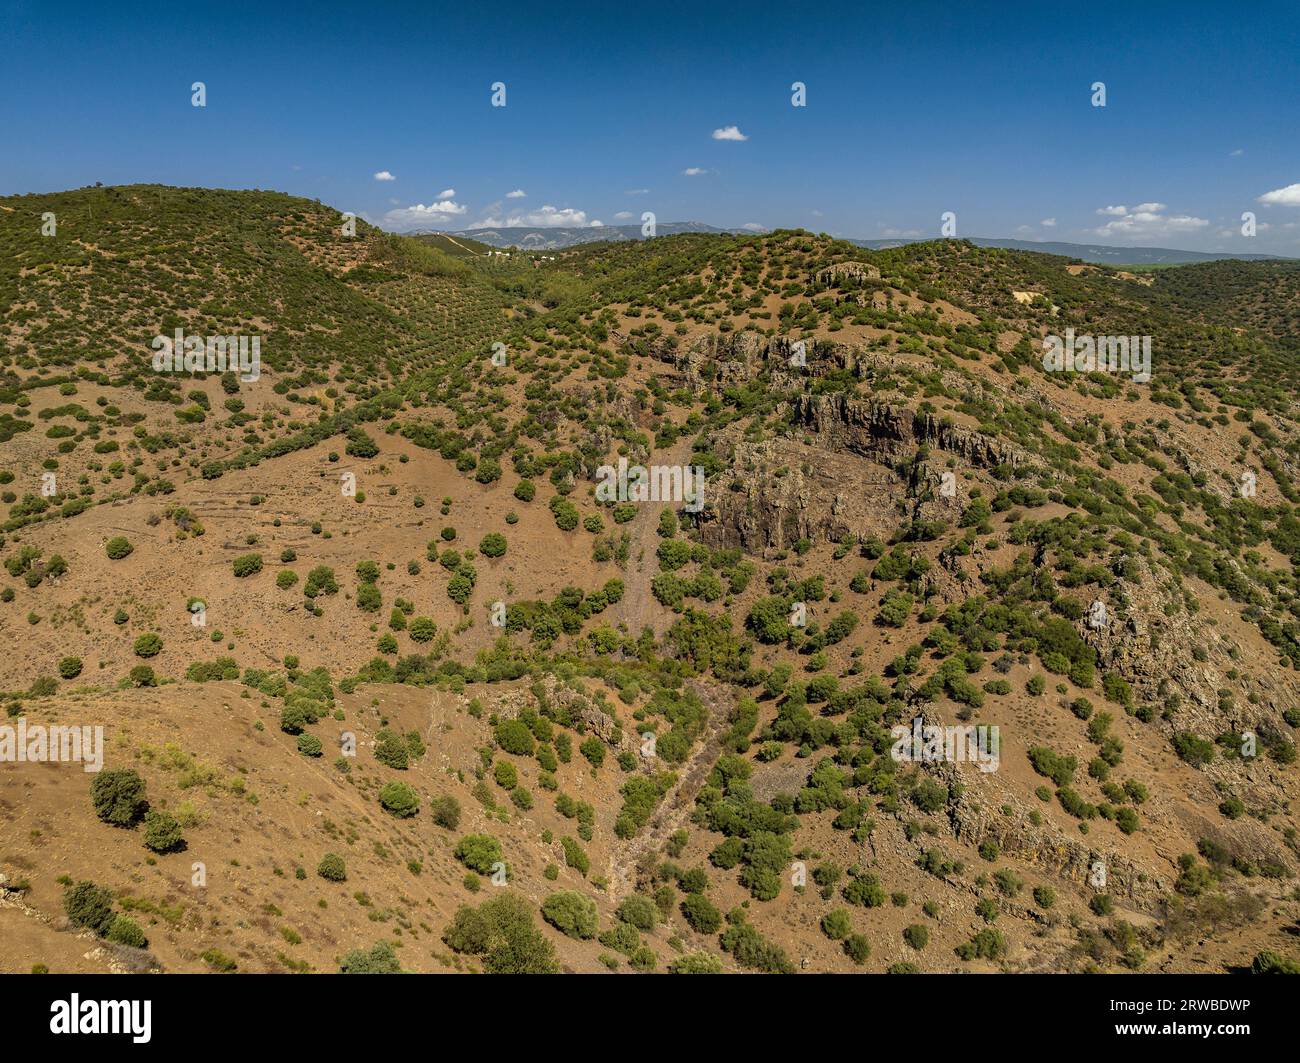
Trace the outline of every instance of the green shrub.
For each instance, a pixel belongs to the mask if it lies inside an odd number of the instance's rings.
[[[401,968],[392,945],[387,942],[382,941],[377,943],[368,950],[356,949],[349,951],[340,962],[340,974],[402,974]]]
[[[110,560],[121,560],[133,552],[133,547],[124,536],[116,536],[109,539],[105,544],[106,554]]]
[[[544,919],[568,937],[584,940],[594,938],[597,928],[597,909],[594,902],[574,891],[561,891],[548,896],[540,907]]]
[[[134,769],[108,769],[97,774],[91,784],[91,799],[97,815],[102,821],[118,826],[133,827],[143,815],[147,806],[144,781]]]
[[[486,974],[548,974],[557,971],[554,948],[536,926],[533,907],[523,898],[509,891],[476,908],[464,906],[457,910],[442,939],[455,951],[483,957],[482,966]]]
[[[253,575],[261,571],[263,565],[262,556],[257,553],[249,553],[235,558],[232,564],[234,576],[242,578]]]
[[[133,920],[125,916],[118,915],[112,922],[106,936],[108,940],[123,945],[135,948],[145,948],[147,944],[147,939],[141,927]]]
[[[844,941],[843,948],[844,952],[855,964],[860,966],[866,963],[870,955],[870,944],[865,935],[858,933],[849,935]]]
[[[852,930],[851,920],[848,912],[843,908],[832,910],[822,917],[820,925],[823,933],[832,940],[844,940]]]
[[[154,632],[148,632],[139,636],[135,641],[133,647],[134,653],[141,658],[150,658],[155,656],[163,649],[163,642],[160,636]]]
[[[146,847],[157,853],[168,853],[180,848],[184,842],[181,826],[174,816],[164,811],[149,811],[145,817],[145,832],[144,843]]]
[[[239,968],[236,960],[215,948],[211,948],[200,954],[200,958],[216,973],[233,973]]]
[[[642,931],[649,932],[654,930],[658,917],[658,909],[651,899],[639,894],[632,894],[625,898],[620,904],[617,910],[618,918]]]
[[[495,736],[497,743],[505,752],[516,755],[530,756],[534,753],[535,745],[532,733],[527,725],[519,719],[509,719],[498,724],[495,730]]]
[[[426,643],[432,640],[436,633],[436,624],[430,617],[414,617],[410,622],[408,628],[408,633],[412,640],[418,643]]]
[[[494,865],[503,861],[502,849],[498,840],[489,835],[471,834],[461,838],[454,850],[455,857],[466,867],[481,874],[491,874]]]
[[[675,974],[720,974],[723,970],[722,960],[714,954],[701,951],[680,956],[669,963],[668,968],[669,972]]]
[[[461,808],[456,798],[449,795],[443,795],[435,798],[431,803],[430,809],[433,822],[439,826],[452,830],[456,829],[459,825],[461,816]]]
[[[508,544],[506,538],[499,533],[493,532],[484,535],[481,539],[479,545],[479,552],[490,558],[497,558],[502,556],[506,553]]]
[[[102,936],[108,932],[115,918],[112,909],[113,898],[111,893],[89,881],[81,881],[67,888],[64,895],[64,909],[71,923],[77,927],[89,929]]]
[[[691,893],[680,904],[682,914],[692,929],[701,934],[712,934],[717,932],[722,924],[722,915],[718,908],[701,893]]]
[[[409,750],[406,742],[398,735],[384,727],[378,732],[375,754],[377,760],[389,767],[398,770],[407,770],[409,761]]]
[[[324,854],[317,867],[317,875],[330,881],[339,882],[345,881],[347,877],[345,861],[339,856],[333,852]]]
[[[400,818],[407,818],[413,816],[418,812],[419,804],[419,798],[414,789],[405,783],[394,781],[386,784],[380,791],[379,800],[382,807],[390,813]]]

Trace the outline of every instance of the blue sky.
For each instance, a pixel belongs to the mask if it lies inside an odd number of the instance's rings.
[[[315,198],[391,228],[469,228],[483,224],[626,224],[652,210],[660,221],[696,220],[724,226],[803,227],[848,237],[938,236],[942,212],[956,212],[958,234],[1300,254],[1300,4],[977,4],[973,3],[523,4],[276,5],[225,3],[38,4],[0,1],[0,195],[133,182],[274,189]],[[1242,211],[1255,211],[1260,229],[1253,239],[1240,233]],[[194,81],[206,83],[207,107],[190,106]],[[807,85],[807,107],[791,106],[791,84]],[[491,107],[491,85],[506,84],[506,107]],[[1093,107],[1092,84],[1106,85],[1106,107]]]

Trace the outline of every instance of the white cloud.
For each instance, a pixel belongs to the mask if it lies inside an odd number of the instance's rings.
[[[1244,155],[1244,149],[1239,148],[1232,150],[1229,154],[1230,157],[1239,157]]]
[[[742,228],[749,231],[759,233],[769,231],[767,227],[757,223],[750,222],[742,225]]]
[[[625,195],[634,196],[648,194],[650,190],[647,188],[640,188],[636,189],[630,189],[625,191]]]
[[[437,198],[440,201],[450,200],[454,198],[456,194],[456,190],[453,188],[448,188],[438,193]]]
[[[387,170],[382,170],[373,174],[373,179],[382,182],[395,181],[397,177]]]
[[[449,200],[441,200],[428,205],[418,204],[388,211],[384,216],[384,224],[386,228],[400,231],[430,227],[436,227],[466,213],[466,207]]]
[[[690,167],[683,170],[682,173],[685,176],[699,176],[709,173],[707,169],[699,167]]]
[[[747,135],[743,134],[736,125],[731,125],[716,129],[712,133],[712,139],[726,141],[745,141],[749,139]]]
[[[1040,221],[1040,226],[1047,228],[1051,228],[1057,226],[1057,220],[1053,217],[1051,218],[1047,218]]]
[[[629,211],[619,211],[614,216],[616,220],[627,220],[633,218],[634,214]]]
[[[880,229],[881,238],[916,238],[921,236],[920,230],[912,229],[903,230],[889,227]]]
[[[558,227],[599,227],[604,224],[597,219],[589,220],[585,212],[571,208],[557,208],[545,204],[539,210],[515,212],[503,215],[499,212],[473,224],[470,228],[537,227],[541,228]]]
[[[506,198],[512,199],[523,198],[528,194],[522,189],[516,189],[506,194]]]
[[[1189,215],[1166,215],[1167,205],[1156,202],[1146,202],[1138,205],[1131,210],[1123,206],[1110,206],[1097,209],[1096,213],[1114,219],[1090,232],[1103,238],[1138,239],[1159,238],[1202,231],[1210,224],[1208,220]]]
[[[1300,206],[1300,183],[1296,183],[1265,193],[1257,198],[1257,202],[1266,205]]]

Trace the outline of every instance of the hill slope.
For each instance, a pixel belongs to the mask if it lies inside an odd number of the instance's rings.
[[[6,579],[0,581],[5,723],[103,725],[105,772],[66,763],[1,764],[1,967],[313,970],[394,962],[409,970],[1100,970],[1240,968],[1262,949],[1294,955],[1300,604],[1292,264],[1217,262],[1140,275],[1033,253],[949,241],[875,251],[805,233],[676,235],[514,256],[465,255],[345,222],[325,206],[274,194],[136,187],[0,200],[5,358],[0,413]],[[154,372],[150,339],[178,328],[201,335],[259,334],[263,375]],[[1152,375],[1044,371],[1044,337],[1150,336]],[[617,460],[704,475],[703,498],[610,499],[596,487]],[[953,755],[909,757],[894,727],[997,727],[996,770]],[[67,922],[95,908],[87,880],[149,939],[145,951]],[[119,826],[96,815],[92,777],[128,794],[138,772],[155,819],[128,800]],[[327,851],[343,857],[346,881],[316,874]],[[39,235],[45,211],[60,218],[57,237]]]

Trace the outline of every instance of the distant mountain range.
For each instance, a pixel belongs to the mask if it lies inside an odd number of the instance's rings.
[[[1078,259],[1085,262],[1114,266],[1133,265],[1169,265],[1226,260],[1267,260],[1285,257],[1275,255],[1193,251],[1156,247],[1127,247],[1054,241],[1042,242],[1000,238],[968,238],[977,246],[1029,251]],[[585,243],[642,239],[641,225],[591,227],[510,227],[464,230],[446,235],[474,240],[495,248],[517,247],[528,250],[564,249]],[[698,222],[673,222],[657,224],[656,235],[663,236],[691,233],[750,235],[750,230],[721,228]],[[851,243],[874,251],[922,241],[907,239],[849,239]]]
[[[1130,247],[1062,242],[1043,242],[998,238],[968,238],[969,242],[978,246],[1037,252],[1079,259],[1086,262],[1113,266],[1130,265],[1169,265],[1226,260],[1270,260],[1285,257],[1267,254],[1190,251],[1157,247]],[[891,239],[865,240],[851,239],[851,243],[874,251],[922,241]]]
[[[618,226],[533,228],[527,227],[509,227],[465,230],[448,234],[455,237],[465,237],[499,248],[516,247],[533,250],[561,249],[592,242],[642,240],[642,228],[640,224]],[[697,222],[658,223],[655,230],[658,236],[678,235],[683,233],[748,234],[748,230],[724,229]]]

